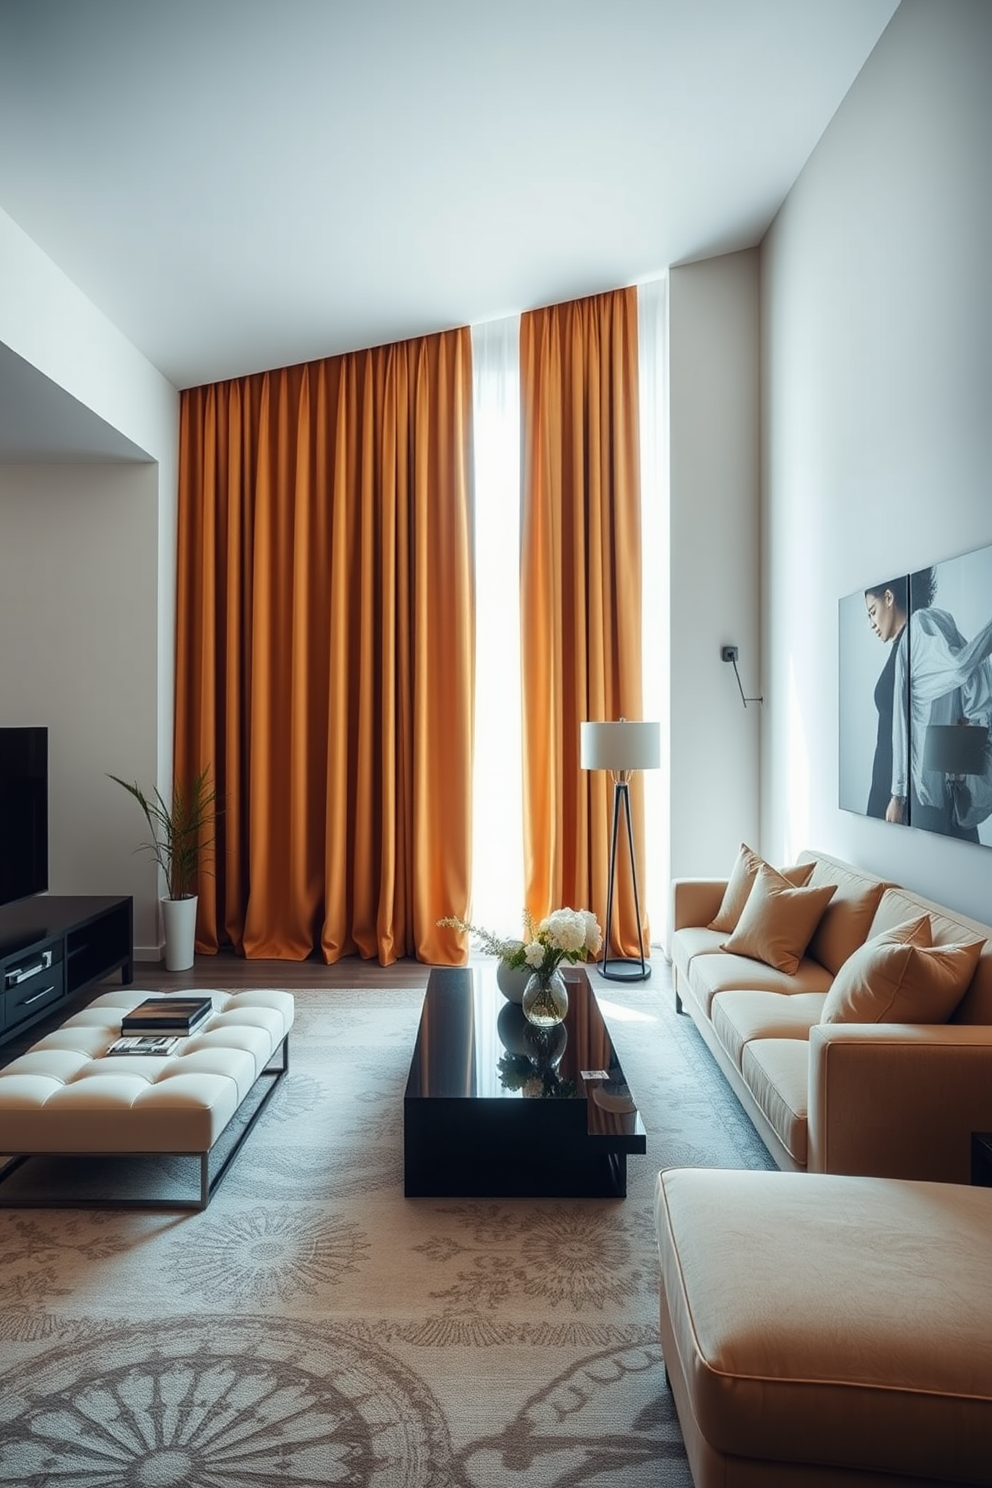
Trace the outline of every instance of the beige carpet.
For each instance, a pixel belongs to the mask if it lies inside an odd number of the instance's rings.
[[[691,1481],[657,1343],[657,1268],[652,1217],[654,1180],[661,1165],[771,1166],[688,1019],[675,1017],[667,981],[657,971],[652,983],[604,991],[615,1044],[649,1132],[649,1155],[629,1158],[627,1200],[517,1201],[404,1200],[402,1189],[402,1100],[422,992],[299,992],[290,1069],[205,1214],[24,1209],[0,1213],[0,1483],[28,1488],[314,1488],[337,1484],[398,1488],[687,1488]],[[81,1178],[132,1192],[151,1170],[104,1162]],[[192,1163],[170,1158],[155,1164],[155,1182],[196,1183]]]

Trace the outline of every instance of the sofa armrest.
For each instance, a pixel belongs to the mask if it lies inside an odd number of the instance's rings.
[[[961,1183],[969,1183],[971,1133],[992,1128],[992,1025],[817,1024],[809,1031],[808,1170]]]
[[[708,925],[718,912],[728,883],[727,879],[688,877],[673,879],[672,884],[672,911],[669,921],[671,933],[688,926],[701,927]]]

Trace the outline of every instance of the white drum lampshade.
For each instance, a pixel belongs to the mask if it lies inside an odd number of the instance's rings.
[[[580,728],[580,761],[582,769],[607,770],[617,773],[660,768],[660,726],[657,722],[621,721],[594,721],[582,722]]]
[[[638,960],[609,955],[615,886],[617,850],[621,821],[625,824],[636,922],[640,937],[641,923],[629,795],[629,782],[632,771],[658,768],[660,764],[660,725],[656,722],[620,720],[614,721],[587,721],[580,724],[580,761],[582,769],[611,771],[614,784],[614,795],[607,893],[607,903],[600,975],[613,980],[644,980],[650,976],[642,941]]]

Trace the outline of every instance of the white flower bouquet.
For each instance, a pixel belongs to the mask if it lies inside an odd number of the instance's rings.
[[[540,922],[533,937],[523,946],[524,962],[543,977],[549,976],[564,961],[575,963],[586,961],[600,950],[602,939],[600,927],[591,911],[563,908],[554,911]]]
[[[601,930],[591,911],[563,908],[554,911],[535,926],[531,916],[525,912],[524,918],[526,937],[523,941],[500,937],[459,917],[451,916],[437,920],[438,925],[474,935],[483,949],[515,969],[527,967],[545,977],[557,969],[562,961],[574,963],[585,961],[598,952],[602,942]]]

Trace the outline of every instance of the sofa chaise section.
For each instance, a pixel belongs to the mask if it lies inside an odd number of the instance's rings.
[[[662,1347],[696,1488],[854,1488],[931,1488],[992,1483],[992,1246],[992,1189],[840,1175],[671,1168],[658,1176],[655,1213],[660,1265],[660,1320]]]

